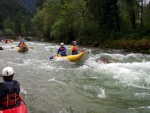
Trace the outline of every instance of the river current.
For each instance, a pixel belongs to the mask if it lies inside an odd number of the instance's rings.
[[[26,53],[21,53],[17,52],[17,47],[15,47],[19,42],[14,42],[11,44],[0,43],[0,45],[4,50],[0,50],[0,70],[7,66],[13,67],[15,71],[14,79],[20,82],[21,88],[21,94],[27,106],[30,113],[150,113],[150,55],[141,54],[137,53],[125,53],[115,50],[111,51],[107,50],[103,50],[96,48],[91,48],[79,47],[81,51],[82,49],[87,50],[91,49],[91,55],[89,59],[83,62],[70,62],[66,60],[50,61],[48,57],[55,55],[59,46],[59,45],[53,43],[39,42],[25,42],[29,47],[29,51]],[[100,58],[104,58],[110,61],[109,63],[104,62]],[[72,54],[71,53],[68,49],[68,54]],[[65,47],[69,48],[70,44]],[[14,49],[10,47],[14,46]],[[0,78],[0,82],[3,80]]]

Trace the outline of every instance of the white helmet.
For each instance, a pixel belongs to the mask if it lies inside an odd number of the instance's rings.
[[[62,46],[64,46],[64,43],[59,44]]]
[[[2,76],[10,76],[14,74],[14,69],[11,67],[5,67],[2,71]]]

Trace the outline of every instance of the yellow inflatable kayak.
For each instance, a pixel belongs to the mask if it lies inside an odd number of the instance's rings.
[[[57,55],[53,58],[55,59],[64,58],[72,62],[77,61],[79,61],[83,56],[85,52],[85,51],[82,52],[76,55],[72,55],[64,56]]]
[[[28,51],[28,47],[24,46],[18,48],[18,52],[24,52]]]
[[[24,52],[28,51],[28,49],[27,45],[23,42],[22,44],[21,42],[19,49],[18,47],[18,52]]]

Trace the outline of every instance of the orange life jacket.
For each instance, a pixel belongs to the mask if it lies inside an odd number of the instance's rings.
[[[22,47],[27,47],[27,45],[23,42],[19,45]]]
[[[14,105],[19,102],[20,99],[19,94],[20,93],[10,92],[12,93],[8,93],[3,99],[2,98],[1,105],[5,107],[9,107]]]
[[[15,89],[17,82],[15,81],[12,89],[10,91],[4,83],[3,85],[4,89],[3,90],[5,93],[0,100],[0,105],[4,107],[10,107],[16,104],[21,100],[18,92],[16,92],[16,87]]]

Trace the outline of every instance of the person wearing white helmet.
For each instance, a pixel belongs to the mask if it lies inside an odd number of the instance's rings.
[[[0,85],[0,110],[2,110],[12,108],[20,105],[21,103],[20,94],[19,96],[20,90],[20,86],[19,82],[18,82],[14,80],[13,81],[14,73],[14,69],[11,67],[5,67],[2,71],[1,75],[4,81],[5,82],[1,82]]]
[[[79,50],[76,44],[76,41],[73,41],[73,44],[70,48],[71,52],[72,50],[72,55],[74,55],[78,54],[78,50]]]
[[[66,52],[67,50],[65,46],[64,47],[64,43],[60,43],[60,47],[61,46],[58,50],[57,54],[60,54],[62,56],[67,56]]]

